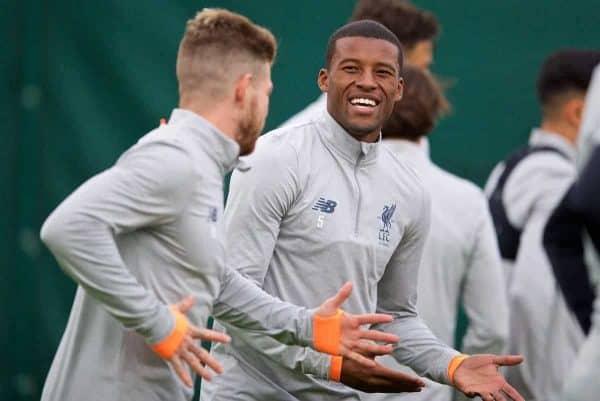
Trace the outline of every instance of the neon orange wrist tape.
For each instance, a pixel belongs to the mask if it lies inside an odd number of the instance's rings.
[[[328,317],[313,316],[313,336],[315,348],[318,351],[332,355],[340,355],[341,327],[341,320],[343,313],[339,308],[335,315]]]
[[[175,308],[170,308],[175,318],[174,328],[168,336],[160,342],[151,346],[152,350],[164,359],[168,359],[172,357],[181,344],[185,336],[188,325],[188,320],[184,315]]]
[[[329,380],[331,381],[335,381],[339,382],[341,379],[341,375],[343,358],[340,356],[332,356],[331,358],[331,362],[329,372]]]
[[[470,356],[462,354],[461,354],[456,356],[450,361],[450,362],[448,366],[447,372],[450,383],[453,384],[454,380],[453,381],[455,372],[462,362]]]

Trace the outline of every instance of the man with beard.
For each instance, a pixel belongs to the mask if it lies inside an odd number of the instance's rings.
[[[256,152],[249,159],[250,170],[234,172],[225,216],[227,247],[232,265],[276,297],[310,307],[320,297],[348,279],[354,282],[356,291],[348,302],[348,310],[361,313],[377,311],[393,315],[395,320],[377,327],[402,339],[394,348],[393,355],[399,362],[436,381],[453,385],[470,396],[479,395],[486,401],[523,400],[497,371],[498,366],[519,364],[520,356],[462,355],[439,341],[419,318],[416,307],[418,269],[429,224],[430,202],[428,195],[416,174],[380,143],[382,125],[389,117],[403,90],[401,46],[396,35],[375,21],[357,21],[341,27],[329,38],[324,68],[319,71],[318,85],[327,95],[327,110],[317,120],[271,132],[259,140]],[[238,400],[358,400],[358,394],[350,388],[324,379],[339,381],[365,391],[400,391],[408,389],[377,374],[378,367],[360,371],[347,359],[323,355],[305,348],[279,346],[263,336],[244,333],[226,324],[227,332],[233,336],[231,345],[217,344],[212,352],[224,361],[224,373],[214,380],[203,385],[201,399],[205,401]]]
[[[394,341],[394,336],[361,329],[359,325],[392,320],[390,316],[376,315],[353,316],[336,310],[352,289],[348,284],[333,298],[314,311],[284,303],[271,297],[234,271],[226,269],[221,225],[224,175],[236,165],[238,156],[250,153],[264,124],[272,87],[270,72],[276,49],[276,41],[271,33],[240,15],[217,9],[205,9],[189,21],[179,48],[177,62],[180,102],[167,123],[147,134],[121,156],[114,166],[88,180],[64,201],[45,222],[40,235],[65,272],[79,284],[68,324],[44,386],[42,401],[102,400],[191,400],[193,393],[190,368],[209,381],[211,376],[204,364],[219,373],[221,366],[196,342],[200,339],[225,342],[230,339],[226,335],[197,327],[205,324],[210,313],[235,325],[277,337],[279,341],[311,346],[335,354],[341,353],[370,365],[375,364],[352,350],[390,352],[391,348],[367,343],[360,339]]]

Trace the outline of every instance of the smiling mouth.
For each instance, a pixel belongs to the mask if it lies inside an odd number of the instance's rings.
[[[349,101],[351,105],[356,106],[370,107],[372,108],[376,107],[379,103],[377,100],[364,97],[354,97],[349,100]]]

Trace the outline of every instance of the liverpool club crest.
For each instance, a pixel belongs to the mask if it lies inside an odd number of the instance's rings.
[[[390,239],[390,230],[392,226],[392,219],[397,205],[393,204],[391,205],[384,205],[383,210],[380,217],[379,217],[382,222],[382,226],[379,231],[378,238],[381,244],[387,244]]]

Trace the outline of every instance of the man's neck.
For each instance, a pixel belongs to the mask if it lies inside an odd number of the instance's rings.
[[[569,124],[563,121],[557,120],[546,119],[542,120],[540,128],[545,131],[551,132],[562,137],[574,145],[575,145],[578,133],[576,129]]]
[[[179,108],[193,112],[206,120],[219,130],[224,135],[237,142],[236,138],[237,130],[236,119],[232,118],[231,113],[231,109],[223,104],[213,105],[210,107],[206,107],[204,102],[180,101]]]
[[[420,144],[422,139],[422,137],[417,138],[397,137],[391,136],[393,137],[385,137],[384,135],[384,139],[394,141],[403,141],[410,142],[416,144]]]
[[[364,135],[354,135],[349,132],[347,130],[345,131],[355,139],[361,142],[372,143],[378,142],[380,137],[380,133],[378,132],[374,132]]]

